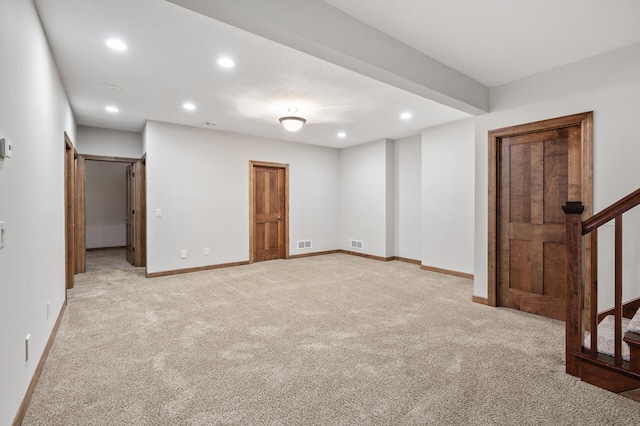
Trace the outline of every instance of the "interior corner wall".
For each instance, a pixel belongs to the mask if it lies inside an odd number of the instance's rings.
[[[85,189],[86,197],[86,245],[87,249],[95,248],[124,247],[126,243],[126,223],[123,218],[127,215],[126,208],[126,169],[128,163],[96,161],[86,161],[86,184]]]
[[[395,142],[390,139],[385,139],[385,154],[386,162],[385,171],[386,219],[385,227],[386,231],[386,248],[385,257],[387,258],[395,256],[395,214],[396,210],[395,201],[396,184],[395,163]]]
[[[394,227],[393,217],[388,222],[389,203],[393,209],[393,201],[388,199],[388,178],[387,169],[389,165],[389,144],[394,142],[386,139],[376,141],[341,149],[340,154],[340,189],[339,193],[340,205],[340,249],[381,257],[388,257],[389,244],[393,247],[393,239],[388,243],[388,226]],[[351,247],[351,240],[359,240],[363,242],[362,250]],[[394,171],[390,171],[392,177]]]
[[[0,82],[0,137],[11,139],[14,148],[13,158],[0,159],[0,221],[6,222],[5,246],[0,249],[0,375],[0,425],[12,425],[65,300],[64,142],[64,131],[74,141],[76,136],[74,117],[33,2],[20,0],[3,0],[0,4],[0,59],[2,64]],[[27,361],[25,355],[25,339],[29,335],[30,356]],[[46,317],[48,301],[50,316]]]
[[[492,113],[476,117],[475,145],[475,208],[476,212],[475,233],[475,296],[487,297],[488,183],[488,131],[495,129],[588,111],[594,111],[594,214],[640,187],[640,170],[638,163],[640,148],[636,126],[640,104],[640,44],[635,45],[491,89]],[[624,241],[623,278],[625,285],[625,299],[640,295],[640,239],[626,237]],[[612,237],[613,226],[606,226],[599,233],[599,282],[602,287],[613,283]],[[625,235],[640,235],[640,211],[625,215]],[[612,305],[612,291],[599,291],[599,311]]]
[[[421,151],[422,159],[422,265],[470,274],[474,274],[474,194],[475,189],[474,178],[474,119],[467,119],[423,130]]]
[[[143,133],[147,154],[147,272],[151,273],[205,266],[247,261],[249,257],[249,160],[289,164],[290,256],[337,249],[338,226],[339,154],[338,149],[268,139],[206,129],[202,129],[149,121]],[[297,249],[297,240],[312,240],[312,249]],[[181,259],[181,250],[187,250],[187,259]],[[204,256],[204,248],[210,248],[210,255]],[[156,209],[161,209],[161,217],[155,217]]]
[[[142,143],[142,133],[127,131],[86,126],[78,126],[76,146],[78,153],[83,154],[112,157],[141,158],[144,153]]]
[[[421,255],[422,225],[421,221],[422,201],[421,183],[422,179],[421,135],[416,135],[409,137],[395,140],[395,152],[394,156],[395,164],[395,222],[394,255],[402,258],[420,261],[422,257]]]

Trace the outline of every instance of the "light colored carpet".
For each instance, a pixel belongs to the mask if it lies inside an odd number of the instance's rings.
[[[70,291],[67,310],[23,424],[28,425],[216,425],[220,424],[297,425],[636,425],[640,420],[640,404],[579,381],[564,373],[564,329],[560,322],[512,310],[473,304],[471,281],[423,271],[415,265],[398,262],[386,263],[340,254],[266,263],[146,280],[141,269],[132,268],[107,252],[89,253],[89,272],[77,277],[76,289]]]

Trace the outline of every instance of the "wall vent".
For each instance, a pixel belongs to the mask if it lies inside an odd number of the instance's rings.
[[[297,245],[298,249],[307,249],[312,248],[312,240],[301,240],[297,242]]]
[[[361,240],[353,240],[352,238],[351,243],[351,248],[360,249],[364,248],[363,247],[363,241]]]

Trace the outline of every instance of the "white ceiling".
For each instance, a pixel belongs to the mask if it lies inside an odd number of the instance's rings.
[[[635,0],[381,0],[323,0],[328,4],[385,33],[437,60],[490,87],[510,82],[541,72],[640,42],[640,1]]]
[[[78,124],[140,132],[146,119],[202,127],[209,121],[217,122],[215,129],[264,137],[335,147],[343,147],[383,138],[395,139],[415,134],[424,128],[469,117],[466,113],[355,72],[318,58],[162,0],[35,0]],[[329,4],[378,29],[419,51],[489,86],[509,81],[640,41],[640,25],[634,24],[640,16],[640,3],[636,0],[609,2],[594,0],[539,0],[532,2],[505,0],[394,0],[324,0]],[[286,132],[277,122],[293,105],[308,120],[306,126],[297,133]],[[128,44],[127,52],[115,52],[105,46],[105,39],[118,36]],[[234,69],[221,69],[215,61],[225,54],[237,61]],[[197,105],[196,111],[188,112],[181,108],[187,100]],[[104,111],[106,105],[116,105],[121,109],[117,115]],[[413,119],[402,121],[400,113],[413,112]],[[108,90],[109,83],[120,85],[121,91]],[[323,2],[319,0],[303,0],[298,5]],[[348,133],[345,139],[336,138],[339,131]]]

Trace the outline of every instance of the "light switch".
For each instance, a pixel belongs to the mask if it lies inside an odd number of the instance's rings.
[[[161,217],[162,215],[161,209],[159,208],[157,208],[155,212],[155,216],[157,217]]]

